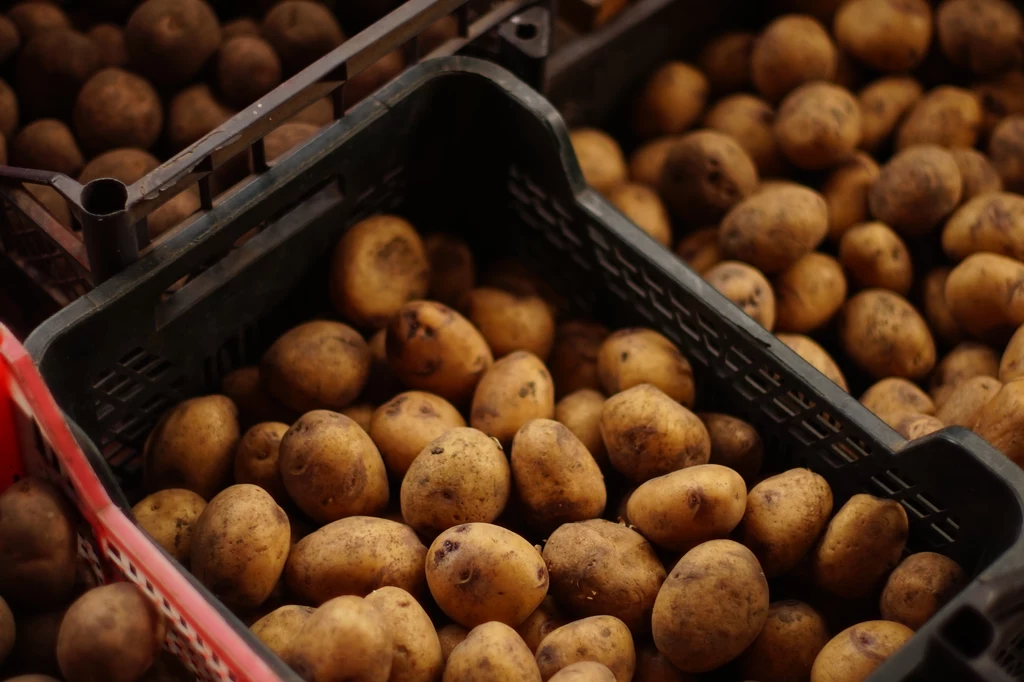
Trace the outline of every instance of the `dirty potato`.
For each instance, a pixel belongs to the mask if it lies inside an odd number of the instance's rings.
[[[724,217],[719,230],[719,243],[726,258],[741,260],[769,275],[781,272],[815,249],[824,239],[828,230],[828,207],[823,197],[811,189],[792,187],[761,191],[739,203]]]
[[[534,295],[518,295],[492,287],[480,287],[468,291],[461,299],[459,306],[465,316],[477,328],[496,358],[501,358],[515,351],[527,351],[546,361],[554,343],[555,321],[551,309],[543,299]]]
[[[1024,259],[1024,196],[1007,192],[992,192],[968,200],[949,217],[942,232],[942,244],[944,252],[954,261],[959,261],[974,253],[989,252],[1008,256],[1017,260]]]
[[[134,506],[132,512],[138,525],[150,535],[156,543],[182,564],[187,565],[190,556],[193,531],[196,523],[207,505],[206,501],[197,494],[189,490],[172,488],[159,491],[148,496]]]
[[[571,320],[559,324],[556,328],[555,341],[548,363],[554,383],[557,397],[562,397],[574,392],[584,389],[600,390],[601,386],[597,368],[597,361],[599,348],[609,334],[609,330],[602,325],[584,320]]]
[[[841,49],[873,69],[885,72],[911,71],[925,59],[932,36],[932,17],[930,5],[924,0],[903,0],[897,3],[886,0],[851,0],[842,5],[834,17],[833,30],[838,44]]]
[[[858,102],[848,90],[832,84],[821,82],[804,84],[787,95],[780,105],[775,121],[774,130],[780,149],[787,159],[801,169],[816,170],[830,168],[847,159],[852,155],[860,140],[861,118]]]
[[[776,330],[783,332],[808,333],[827,324],[840,309],[847,296],[847,281],[841,263],[831,256],[818,252],[812,252],[802,257],[788,268],[777,275],[773,284],[776,301]]]
[[[829,239],[837,240],[853,225],[867,221],[869,216],[868,198],[869,190],[878,177],[880,169],[871,157],[862,153],[855,153],[849,160],[836,167],[825,181],[821,189],[821,193],[827,203],[829,224],[828,235]]]
[[[938,42],[945,57],[956,67],[968,70],[976,76],[984,77],[998,74],[1019,66],[1024,55],[1020,38],[1024,25],[1021,14],[1013,4],[1000,0],[988,0],[981,2],[973,0],[950,0],[941,4],[936,11],[936,29]]]
[[[600,431],[600,421],[606,397],[598,391],[591,389],[581,389],[564,397],[555,404],[555,420],[565,425],[584,446],[599,466],[603,469],[608,463],[607,453]]]
[[[689,407],[694,406],[695,390],[692,367],[675,344],[658,332],[644,328],[627,328],[615,332],[606,338],[598,350],[597,361],[598,376],[605,394],[614,395],[635,386],[646,383],[655,386],[673,399]]]
[[[844,630],[831,639],[822,649],[815,660],[810,673],[810,682],[855,682],[868,679],[883,663],[912,637],[914,632],[902,624],[881,620],[860,623]]]
[[[251,632],[276,655],[283,656],[288,647],[303,625],[316,609],[310,606],[294,605],[284,605],[272,611],[258,620],[250,626]]]
[[[845,377],[835,361],[828,352],[815,341],[807,336],[798,334],[778,333],[778,339],[826,377],[845,391],[849,391]]]
[[[528,647],[534,654],[541,641],[552,631],[567,623],[550,593],[544,600],[516,630]]]
[[[389,472],[396,476],[403,476],[413,461],[427,445],[450,429],[465,426],[465,421],[456,408],[441,397],[421,391],[407,391],[396,396],[376,409],[370,421],[369,434],[380,453]]]
[[[1024,278],[1024,263],[1001,255],[986,253],[976,253],[966,258],[949,273],[945,288],[945,301],[953,318],[967,333],[983,341],[998,343],[1005,341],[1024,321],[1024,292],[1020,285]]]
[[[1008,457],[1019,466],[1024,466],[1024,441],[1020,440],[1021,418],[1024,413],[1024,379],[1014,379],[1004,384],[992,399],[985,405],[973,427],[975,432]]]
[[[554,389],[550,373],[538,357],[525,351],[516,351],[495,362],[484,374],[474,392],[470,415],[470,425],[506,445],[510,444],[515,433],[528,421],[539,418],[548,419],[554,417]]]
[[[618,143],[606,133],[595,128],[581,128],[571,131],[571,141],[580,169],[587,184],[599,192],[604,193],[627,180],[628,172],[625,158]]]
[[[955,344],[962,340],[964,332],[953,316],[945,297],[945,287],[951,268],[947,267],[937,267],[932,270],[924,277],[921,287],[922,309],[929,326],[937,339],[949,344]]]
[[[966,341],[959,344],[947,353],[937,365],[930,379],[929,390],[937,407],[941,407],[952,390],[960,383],[973,377],[981,376],[998,377],[999,355],[991,348],[983,344]]]
[[[710,39],[702,48],[697,57],[697,65],[708,81],[712,91],[719,94],[729,93],[744,89],[751,84],[751,57],[756,36],[752,33],[741,31],[728,31]]]
[[[675,248],[676,255],[693,270],[699,274],[703,274],[709,269],[724,258],[719,245],[717,227],[696,230],[680,239]]]
[[[962,196],[962,182],[957,164],[949,152],[934,145],[921,145],[904,149],[893,157],[881,170],[879,177],[869,191],[869,204],[872,215],[904,236],[909,237],[919,236],[930,231],[958,205]]]
[[[907,76],[892,76],[879,79],[864,87],[857,95],[861,113],[861,133],[860,148],[873,153],[890,139],[904,117],[916,104],[923,94],[922,86],[914,78]]]
[[[709,84],[705,74],[691,65],[677,61],[669,61],[658,68],[648,79],[635,102],[633,112],[633,129],[641,139],[682,133],[692,127],[706,107],[709,91]]]
[[[709,268],[704,274],[705,281],[726,298],[734,303],[745,313],[771,332],[776,324],[776,305],[775,296],[772,286],[761,271],[754,267],[742,262],[730,260],[724,260]]]
[[[720,100],[708,110],[704,118],[704,124],[707,128],[721,132],[734,138],[747,152],[755,164],[760,175],[765,176],[784,172],[786,163],[781,153],[773,128],[775,113],[771,105],[763,100],[747,94],[735,94]]]
[[[950,150],[960,172],[963,187],[962,198],[965,203],[979,195],[994,192],[1001,192],[1003,188],[1002,180],[992,163],[985,155],[975,149],[967,148],[955,148]]]
[[[823,616],[811,606],[799,601],[787,600],[773,603],[769,606],[767,620],[759,635],[739,659],[744,678],[766,682],[779,682],[783,680],[808,680],[815,658],[830,639],[827,624]]]
[[[316,682],[348,679],[363,682],[388,682],[393,662],[394,642],[385,618],[375,607],[361,597],[343,595],[323,604],[305,621],[286,649],[283,659],[302,679]]]
[[[867,289],[850,298],[844,306],[840,320],[840,341],[845,351],[856,364],[877,379],[894,376],[915,379],[923,378],[936,363],[936,346],[930,331],[917,310],[907,301],[893,292],[880,289]]]
[[[473,628],[459,644],[449,653],[444,671],[444,682],[477,682],[484,679],[500,682],[541,682],[542,678],[533,654],[516,632],[506,624],[499,622],[486,622]]]
[[[647,185],[627,182],[617,186],[607,193],[607,200],[655,241],[668,248],[672,242],[672,228],[669,214],[657,192]]]
[[[764,453],[763,443],[756,429],[749,423],[730,415],[718,413],[698,412],[697,415],[704,424],[709,434],[711,445],[711,453],[709,463],[729,467],[741,475],[749,486],[761,470]]]
[[[432,682],[438,679],[444,667],[440,644],[435,628],[428,614],[410,593],[398,587],[389,586],[377,589],[366,596],[364,600],[379,611],[392,637],[393,649],[391,679],[409,682]]]
[[[866,222],[852,227],[844,233],[839,243],[839,260],[855,284],[863,288],[887,289],[903,296],[909,294],[913,278],[913,266],[909,250],[903,240],[889,226],[879,222]]]
[[[934,414],[936,407],[931,397],[917,385],[907,379],[896,377],[889,377],[876,382],[863,393],[860,399],[861,404],[888,423],[892,418],[903,413]]]
[[[969,577],[956,562],[942,555],[930,552],[921,552],[910,555],[899,564],[890,575],[880,598],[880,614],[886,620],[901,623],[914,630],[918,629],[967,584]]]
[[[990,376],[976,376],[958,383],[951,388],[935,415],[942,424],[948,426],[960,426],[971,429],[981,414],[982,410],[1004,385],[997,379]]]
[[[604,664],[593,661],[581,661],[569,665],[561,669],[550,678],[551,682],[615,682],[616,678],[614,673]]]
[[[244,483],[256,485],[264,489],[280,504],[284,504],[289,500],[281,478],[279,463],[279,448],[281,440],[289,428],[288,424],[277,422],[263,422],[255,425],[245,432],[235,449],[234,466],[234,479],[236,483]]]
[[[467,629],[455,623],[441,627],[437,632],[441,647],[443,660],[447,662],[452,651],[465,640],[469,633]]]
[[[982,113],[979,98],[974,92],[953,86],[939,86],[921,97],[904,118],[897,131],[895,148],[902,150],[915,145],[929,144],[949,148],[975,146],[982,123]]]
[[[1021,326],[1011,337],[1003,352],[1000,362],[998,372],[998,378],[1005,383],[1017,378],[1024,376],[1024,330],[1024,326]]]
[[[755,89],[770,101],[777,102],[788,93],[803,84],[814,81],[829,81],[835,76],[837,65],[837,50],[825,28],[813,17],[798,15],[785,15],[775,19],[765,27],[755,41],[750,59],[751,76]]]
[[[1024,164],[1021,160],[1021,154],[1024,149],[1024,116],[1015,115],[1007,117],[995,127],[989,140],[988,155],[994,167],[999,175],[1006,190],[1019,193],[1024,190]]]
[[[537,649],[536,660],[543,679],[548,680],[559,671],[573,664],[585,661],[601,663],[611,670],[617,682],[631,682],[635,671],[636,657],[632,635],[624,623],[614,616],[599,615],[580,619],[558,628],[546,636]]]

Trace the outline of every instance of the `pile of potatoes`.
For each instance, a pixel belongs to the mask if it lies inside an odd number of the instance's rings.
[[[255,635],[308,682],[613,681],[687,681],[713,669],[733,680],[847,682],[865,679],[965,584],[968,575],[940,553],[907,553],[908,518],[901,504],[862,493],[839,505],[825,479],[806,468],[763,472],[764,446],[755,427],[733,415],[695,411],[699,399],[691,364],[672,341],[652,328],[609,329],[596,321],[569,317],[548,284],[512,261],[478,264],[467,242],[444,232],[423,236],[403,217],[379,214],[349,227],[332,252],[327,285],[334,310],[282,333],[255,364],[225,375],[219,393],[186,399],[161,416],[142,448],[145,496],[133,509],[138,524],[247,624]]]
[[[1024,461],[1024,303],[1024,21],[1018,8],[1002,0],[781,0],[782,9],[757,31],[729,30],[713,37],[687,61],[669,61],[648,76],[629,105],[630,125],[617,140],[597,128],[576,128],[571,136],[585,179],[625,216],[697,271],[704,279],[840,387],[862,393],[862,402],[909,440],[951,425],[972,429],[1021,466]]]
[[[306,0],[281,0],[240,3],[249,15],[230,10],[229,3],[198,0],[100,0],[81,4],[78,13],[68,14],[57,0],[22,0],[0,16],[0,163],[63,173],[84,183],[106,176],[133,184],[173,155],[197,141],[283,81],[338,46],[366,24],[401,4],[393,0],[362,0],[337,4]],[[264,153],[269,162],[308,138],[333,119],[333,104],[325,97],[266,136]],[[405,70],[405,57],[396,50],[350,80],[345,87],[345,104],[356,103]],[[152,238],[164,233],[201,208],[197,188],[172,198],[149,217],[147,227]],[[75,228],[67,205],[54,189],[31,184],[30,191],[62,226]],[[213,191],[219,194],[245,177],[250,165],[246,154],[218,169],[213,178]],[[439,20],[420,39],[424,54],[457,33],[455,17]]]

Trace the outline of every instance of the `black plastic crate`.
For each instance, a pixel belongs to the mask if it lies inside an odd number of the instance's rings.
[[[949,429],[909,444],[725,299],[585,186],[561,118],[547,101],[498,66],[458,56],[419,65],[123,271],[40,326],[26,342],[58,401],[97,444],[132,498],[138,492],[140,447],[161,412],[184,397],[216,391],[228,370],[254,362],[280,332],[311,315],[330,310],[325,282],[330,248],[349,225],[376,212],[399,212],[425,231],[441,229],[466,237],[480,258],[513,255],[541,271],[575,310],[613,325],[646,324],[676,340],[694,366],[702,408],[723,408],[756,424],[764,439],[770,466],[809,466],[830,481],[838,506],[858,491],[901,501],[911,521],[910,549],[942,552],[958,560],[976,579],[876,675],[872,680],[1020,680],[1024,669],[1024,580],[1023,471],[965,429]],[[237,247],[238,238],[264,222],[268,226]]]

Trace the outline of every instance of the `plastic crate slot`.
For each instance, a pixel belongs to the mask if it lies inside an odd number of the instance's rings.
[[[829,448],[822,450],[818,453],[819,457],[827,464],[834,469],[840,469],[848,465],[849,461],[841,455],[838,455]]]
[[[951,535],[944,530],[938,525],[933,523],[929,526],[935,534],[941,539],[937,542],[933,543],[933,547],[937,548],[946,545],[950,545],[956,543],[956,534]]]
[[[926,514],[913,503],[914,502],[905,498],[900,500],[903,507],[910,512],[911,520],[920,520],[925,518]]]
[[[861,457],[856,448],[852,447],[848,441],[842,441],[831,444],[830,449],[848,463],[852,463],[858,461]]]
[[[944,640],[961,655],[969,659],[976,658],[990,646],[994,638],[994,631],[991,623],[972,606],[963,606],[954,613],[943,625],[940,632]]]
[[[1021,629],[1005,647],[1000,650],[997,656],[997,663],[1013,677],[1019,679],[1024,676],[1024,629]]]
[[[886,496],[890,496],[894,495],[897,491],[893,488],[888,485],[880,479],[876,477],[872,477],[868,480],[874,485]]]
[[[913,483],[908,477],[894,469],[889,469],[884,472],[884,475],[893,483],[894,483],[903,491],[909,490],[914,487]]]
[[[926,509],[927,509],[929,514],[937,514],[945,511],[944,507],[940,506],[924,493],[919,493],[915,495],[915,500]]]

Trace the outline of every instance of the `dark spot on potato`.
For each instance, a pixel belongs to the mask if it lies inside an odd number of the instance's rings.
[[[611,632],[610,628],[606,627],[602,627],[600,631],[601,636],[604,637],[609,637],[611,636]]]
[[[620,355],[620,361],[623,362],[627,361],[629,355],[628,351],[623,351]]]
[[[431,454],[437,455],[445,453],[444,452],[444,448],[439,446],[435,446],[431,448]]]
[[[407,400],[409,396],[401,395],[397,396],[387,403],[385,410],[385,413],[389,416],[393,417],[398,415],[402,410],[402,406]]]
[[[528,394],[532,397],[536,397],[536,385],[534,381],[529,381],[520,388],[518,394],[520,398],[525,398]]]
[[[460,546],[460,542],[449,540],[445,540],[440,548],[435,551],[434,558],[435,564],[439,563],[449,554],[458,550]]]
[[[850,630],[849,637],[853,648],[866,658],[876,661],[884,660],[884,656],[881,655],[873,648],[876,643],[876,639],[871,633],[855,627]]]
[[[479,405],[473,409],[471,417],[473,419],[482,419],[495,418],[500,416],[500,413],[494,408],[488,405]]]

